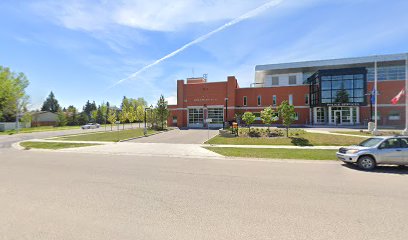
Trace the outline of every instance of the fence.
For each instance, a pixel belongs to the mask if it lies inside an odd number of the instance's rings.
[[[0,132],[8,131],[9,130],[13,130],[17,128],[15,127],[17,127],[15,122],[0,122]],[[20,122],[19,124],[19,128],[29,128],[31,127],[31,123],[26,123]]]

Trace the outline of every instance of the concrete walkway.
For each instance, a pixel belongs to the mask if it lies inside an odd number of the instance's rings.
[[[368,138],[372,136],[357,135],[351,134],[347,134],[331,132],[323,130],[307,129],[304,130],[311,133],[330,134],[328,135],[348,136],[364,138]]]
[[[208,140],[208,139],[212,138],[218,134],[218,130],[196,129],[177,129],[179,128],[144,138],[139,138],[128,142],[143,143],[161,143],[182,144],[201,144]]]
[[[123,142],[106,145],[99,145],[86,147],[62,149],[57,151],[64,152],[89,153],[98,154],[121,155],[151,156],[176,157],[187,158],[217,158],[222,156],[218,154],[201,147],[201,144],[180,144],[158,143],[143,143]]]

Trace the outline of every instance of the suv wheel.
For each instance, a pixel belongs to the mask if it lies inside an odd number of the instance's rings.
[[[359,167],[360,168],[364,170],[371,170],[375,168],[376,167],[376,163],[374,159],[372,157],[368,156],[363,156],[358,159],[357,164]]]

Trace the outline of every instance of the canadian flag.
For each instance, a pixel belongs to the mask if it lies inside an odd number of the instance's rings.
[[[405,91],[403,88],[393,99],[392,97],[391,103],[393,104],[397,104],[400,99],[402,95],[405,95]]]

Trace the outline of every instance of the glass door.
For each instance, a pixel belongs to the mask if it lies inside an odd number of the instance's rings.
[[[335,124],[337,125],[341,125],[342,123],[342,111],[340,110],[335,110],[334,112]]]

